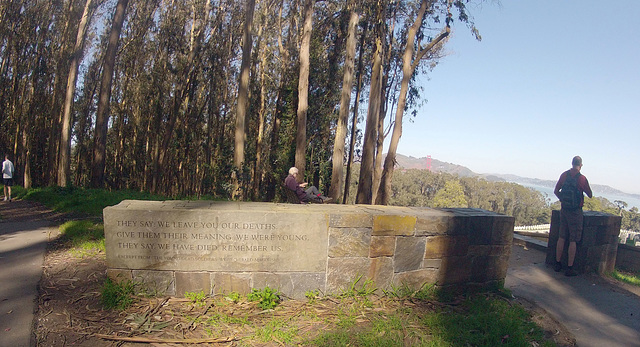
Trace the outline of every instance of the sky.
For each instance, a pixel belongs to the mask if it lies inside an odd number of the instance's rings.
[[[429,155],[438,160],[465,166],[477,173],[513,174],[524,177],[557,180],[562,172],[570,168],[573,156],[580,155],[583,159],[582,172],[592,184],[607,185],[627,193],[640,194],[640,27],[640,0],[620,0],[609,2],[589,0],[503,0],[499,3],[489,0],[480,5],[469,5],[468,9],[482,37],[478,43],[466,25],[456,22],[446,48],[447,54],[429,75],[419,80],[424,89],[422,97],[428,100],[420,109],[412,124],[406,119],[397,153],[418,158]]]

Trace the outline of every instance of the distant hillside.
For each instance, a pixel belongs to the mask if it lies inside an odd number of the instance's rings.
[[[555,187],[556,181],[538,179],[536,178],[528,178],[510,174],[480,174],[476,173],[464,166],[445,162],[431,158],[431,166],[432,172],[440,172],[458,175],[461,177],[481,177],[489,181],[503,181],[512,182],[528,186],[538,186],[551,188]],[[418,158],[397,154],[396,159],[399,168],[410,169],[427,169],[428,158]],[[623,192],[606,185],[602,185],[592,184],[592,189],[600,194],[607,195],[611,195],[626,196],[640,199],[640,194],[631,194]]]
[[[436,172],[441,172],[455,174],[461,177],[469,177],[480,176],[464,166],[440,161],[432,158],[431,161],[431,171]],[[424,170],[427,169],[428,162],[428,158],[414,158],[414,157],[397,154],[396,159],[399,168],[410,169],[420,169]]]

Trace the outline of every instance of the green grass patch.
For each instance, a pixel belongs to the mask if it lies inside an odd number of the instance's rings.
[[[129,280],[117,282],[107,278],[103,285],[101,293],[101,302],[106,309],[113,309],[124,310],[130,306],[134,302],[135,287],[135,283]]]
[[[626,272],[618,270],[615,270],[609,275],[613,278],[620,281],[637,286],[640,286],[640,273],[636,273]]]
[[[73,187],[48,187],[44,188],[35,188],[20,192],[19,197],[39,202],[48,207],[60,212],[76,212],[90,216],[102,216],[103,208],[115,205],[126,199],[143,200],[166,200],[166,198],[160,196],[147,193],[127,190],[117,191],[109,191],[102,189],[89,189]]]
[[[102,223],[97,223],[86,220],[81,220],[77,221],[70,221],[65,223],[60,226],[61,237],[61,241],[71,246],[72,248],[72,253],[78,256],[92,255],[101,252],[105,252],[105,244],[104,227]]]

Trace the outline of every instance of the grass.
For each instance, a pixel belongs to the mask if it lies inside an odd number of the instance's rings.
[[[124,200],[130,199],[143,200],[166,200],[166,198],[148,193],[127,190],[119,191],[109,191],[102,189],[89,189],[73,187],[47,187],[45,188],[36,188],[18,192],[19,197],[39,202],[56,211],[65,212],[75,212],[89,216],[97,217],[101,217],[104,208],[108,206],[112,206],[117,204]]]
[[[131,281],[123,281],[117,282],[107,278],[104,283],[101,294],[101,302],[106,309],[112,309],[125,310],[134,302],[135,284]]]
[[[627,272],[619,270],[615,270],[609,275],[613,278],[620,281],[637,286],[640,286],[640,273],[635,273]]]

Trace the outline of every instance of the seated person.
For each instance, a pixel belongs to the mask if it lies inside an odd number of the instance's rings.
[[[296,179],[299,171],[296,167],[291,167],[289,170],[289,174],[285,180],[285,186],[292,191],[296,193],[300,201],[305,203],[312,202],[322,203],[330,201],[331,199],[321,194],[315,186],[311,186],[305,189],[304,189],[309,184],[305,183],[298,183]]]

